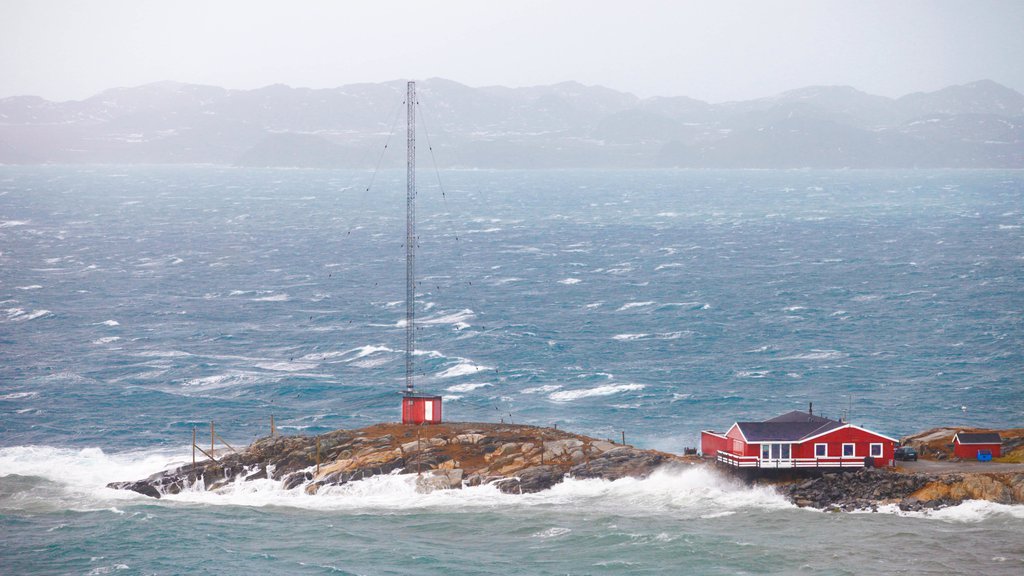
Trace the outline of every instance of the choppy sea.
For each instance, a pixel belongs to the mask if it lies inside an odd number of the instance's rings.
[[[644,480],[568,481],[540,495],[508,496],[488,487],[419,495],[406,476],[377,477],[313,496],[284,491],[270,480],[157,500],[104,488],[106,482],[139,478],[191,458],[192,429],[217,433],[237,447],[269,432],[271,414],[282,433],[312,434],[397,419],[404,374],[404,173],[238,169],[215,167],[0,167],[0,574],[758,574],[1024,574],[1024,507],[975,502],[931,513],[830,514],[794,507],[769,489],[751,489],[709,470],[665,471]],[[699,431],[807,408],[896,437],[940,425],[1024,427],[1024,172],[1014,171],[424,171],[419,175],[416,388],[443,395],[445,420],[532,423],[674,452],[697,445]]]

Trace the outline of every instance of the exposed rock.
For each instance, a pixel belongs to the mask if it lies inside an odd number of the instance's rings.
[[[550,465],[544,465],[523,469],[518,476],[498,481],[497,486],[503,493],[529,493],[538,492],[549,488],[562,481],[565,475],[563,471],[558,467]]]
[[[919,510],[959,504],[965,500],[974,499],[1005,503],[1024,503],[1015,493],[1020,490],[1023,475],[1015,475],[994,473],[952,474],[939,475],[902,473],[881,469],[866,469],[855,472],[839,473],[829,473],[781,489],[796,505],[826,509],[834,507],[844,510],[865,509],[874,507],[881,503],[896,503],[904,510]]]
[[[240,453],[218,454],[217,461],[207,460],[156,474],[144,480],[110,484],[114,488],[131,490],[154,497],[175,493],[197,484],[213,491],[232,482],[268,478],[280,481],[283,489],[302,489],[313,495],[325,486],[340,485],[377,475],[398,471],[417,474],[417,489],[426,491],[495,482],[502,491],[516,493],[542,490],[561,482],[567,473],[582,477],[615,479],[627,476],[645,476],[658,465],[676,458],[668,454],[625,447],[559,430],[517,425],[447,423],[422,427],[384,424],[353,431],[340,430],[320,436],[320,460],[318,468],[316,437],[296,436],[274,436],[259,439]]]
[[[151,484],[145,480],[139,480],[141,481],[127,482],[119,482],[108,485],[108,487],[116,489],[133,491],[144,495],[159,499],[161,495],[159,491]]]
[[[671,456],[661,452],[642,450],[627,446],[619,446],[592,458],[587,462],[573,466],[569,471],[571,476],[582,478],[601,478],[609,480],[614,480],[628,476],[635,477],[647,477],[654,469],[670,460]]]

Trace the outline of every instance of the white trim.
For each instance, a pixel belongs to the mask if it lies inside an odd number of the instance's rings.
[[[876,432],[874,432],[858,426],[850,424],[846,424],[846,425],[834,428],[818,434],[801,439],[801,442],[806,442],[834,432],[850,428],[856,429],[880,438],[894,442],[898,442],[898,440]]]
[[[874,458],[882,458],[884,455],[884,447],[883,443],[869,443],[869,457]],[[878,447],[878,455],[875,454],[875,447]]]
[[[733,428],[737,428],[741,437],[746,444],[750,444],[750,443],[743,432],[741,427],[738,426],[738,422],[736,422],[727,430],[726,435],[727,437]]]
[[[828,443],[814,443],[814,459],[821,458],[828,458]],[[818,447],[822,445],[825,449],[823,454],[818,454]]]

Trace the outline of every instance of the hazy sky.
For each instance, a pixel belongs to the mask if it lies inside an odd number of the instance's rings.
[[[714,102],[767,96],[811,84],[845,84],[876,94],[895,96],[988,78],[1024,92],[1024,0],[676,1],[615,0],[416,1],[110,0],[0,0],[0,97],[34,93],[55,100],[82,99],[107,88],[168,80],[250,89],[274,83],[320,88],[359,82],[442,77],[473,86],[527,86],[574,80],[648,96],[684,95]]]

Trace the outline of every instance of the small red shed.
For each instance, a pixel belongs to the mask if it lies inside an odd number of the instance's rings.
[[[402,424],[436,424],[442,421],[442,396],[411,394],[405,394],[402,399]]]
[[[959,458],[972,460],[977,458],[978,450],[990,450],[993,458],[997,458],[1001,456],[1001,438],[999,434],[995,432],[973,433],[958,432],[954,437],[953,441],[954,447],[954,455]]]

